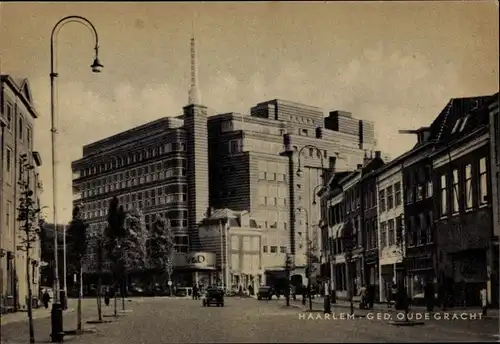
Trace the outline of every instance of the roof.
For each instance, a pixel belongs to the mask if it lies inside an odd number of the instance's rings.
[[[480,108],[491,99],[491,95],[486,96],[479,96],[463,98],[455,98],[451,99],[432,123],[429,128],[430,132],[429,141],[433,141],[437,143],[449,141],[455,133],[453,130],[457,120],[464,117],[476,109]]]
[[[38,118],[39,114],[34,107],[34,103],[29,83],[28,78],[22,77],[18,77],[5,74],[1,74],[0,77],[2,82],[9,84],[16,94],[23,102],[26,107],[29,111],[33,118]]]
[[[221,209],[215,209],[211,210],[211,215],[206,218],[207,221],[214,220],[228,220],[230,227],[242,227],[241,222],[241,216],[248,212],[244,211],[234,211],[227,208]],[[257,222],[251,218],[249,220],[249,228],[258,228]]]

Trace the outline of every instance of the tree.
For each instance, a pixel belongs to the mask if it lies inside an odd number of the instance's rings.
[[[146,239],[147,235],[143,216],[141,212],[136,210],[134,210],[126,214],[124,223],[124,237],[119,239],[119,245],[115,248],[118,250],[115,254],[119,260],[119,265],[121,269],[121,284],[122,310],[125,310],[125,304],[124,299],[127,276],[127,272],[141,270],[145,265]]]
[[[119,204],[118,199],[116,196],[111,200],[108,212],[108,225],[105,230],[104,235],[104,246],[106,250],[107,256],[111,261],[113,268],[112,270],[113,274],[115,288],[114,289],[114,305],[115,303],[114,315],[117,316],[116,299],[116,287],[123,277],[123,269],[121,265],[123,261],[121,255],[122,257],[121,239],[123,239],[125,235],[124,223],[125,219],[125,213],[122,207]]]
[[[162,273],[165,271],[169,282],[171,279],[171,275],[173,271],[174,261],[174,237],[170,222],[167,218],[157,217],[156,221],[151,229],[147,243],[147,250],[149,253],[149,261],[151,266],[156,270]],[[172,295],[171,285],[170,288],[170,295]]]
[[[68,266],[73,273],[78,273],[79,294],[78,298],[77,317],[77,331],[82,331],[82,309],[83,285],[83,280],[82,261],[87,249],[87,231],[88,225],[81,219],[79,206],[75,206],[73,210],[73,216],[66,233],[68,250],[67,251],[67,262]]]
[[[23,236],[19,250],[20,249],[26,252],[25,268],[26,270],[26,279],[28,291],[28,317],[30,344],[35,342],[33,321],[32,300],[32,292],[30,270],[30,265],[31,261],[30,256],[30,250],[35,248],[35,243],[40,241],[39,213],[41,211],[37,204],[37,202],[34,198],[34,193],[30,185],[29,171],[35,168],[34,167],[26,164],[26,159],[23,159],[22,172],[28,172],[26,180],[23,180],[22,174],[18,183],[21,188],[21,196],[19,200],[18,215],[17,219],[20,223],[20,228],[23,232]]]

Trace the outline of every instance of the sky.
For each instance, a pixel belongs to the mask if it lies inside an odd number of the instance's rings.
[[[212,113],[235,112],[249,113],[249,109],[259,102],[279,98],[321,107],[326,111],[341,110],[352,112],[355,117],[374,121],[379,149],[395,158],[415,145],[415,136],[398,134],[399,129],[413,129],[430,124],[450,98],[492,94],[498,91],[499,70],[498,61],[498,3],[494,0],[470,2],[318,2],[166,3],[130,2],[44,3],[16,2],[0,3],[0,73],[29,78],[35,105],[42,116],[35,123],[35,144],[44,162],[40,172],[44,187],[41,199],[44,206],[52,207],[50,132],[50,34],[55,24],[66,15],[78,15],[88,18],[99,32],[100,58],[105,70],[99,74],[91,73],[94,39],[91,31],[81,25],[73,23],[64,26],[57,36],[56,45],[58,81],[57,106],[59,135],[57,139],[58,203],[61,221],[70,221],[72,202],[72,183],[71,161],[81,158],[83,145],[162,117],[179,115],[187,102],[190,83],[189,40],[194,32],[197,42],[199,73],[199,87],[203,104],[209,107]],[[46,215],[48,222],[52,219],[50,210]]]

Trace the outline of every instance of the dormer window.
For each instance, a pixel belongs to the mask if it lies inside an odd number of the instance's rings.
[[[461,118],[457,120],[451,132],[451,134],[453,134],[457,131],[459,127],[461,122],[462,122],[462,118]]]
[[[467,123],[469,116],[468,114],[463,120],[459,130],[459,132],[462,132],[464,129]]]

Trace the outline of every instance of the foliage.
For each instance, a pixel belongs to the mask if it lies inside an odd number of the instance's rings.
[[[80,270],[81,265],[81,261],[87,250],[87,231],[88,225],[81,219],[81,215],[79,207],[75,206],[73,210],[73,215],[72,220],[69,225],[66,232],[67,254],[67,262],[68,266],[72,271],[76,272]]]
[[[146,233],[144,220],[140,211],[133,211],[125,215],[125,233],[124,237],[120,238],[118,247],[121,251],[116,253],[120,261],[120,265],[126,270],[143,268],[145,264],[146,240],[147,233]]]
[[[172,273],[174,253],[174,235],[168,219],[162,217],[158,217],[152,227],[147,243],[147,250],[149,254],[149,261],[152,267],[161,271],[165,271],[170,274]]]
[[[39,225],[38,216],[41,210],[40,209],[33,198],[34,194],[30,188],[28,182],[19,182],[20,186],[22,187],[21,196],[19,200],[18,215],[17,221],[20,221],[20,229],[24,232],[24,236],[21,241],[20,250],[26,251],[31,248],[33,244],[39,241],[41,232]]]
[[[123,261],[121,255],[122,250],[121,247],[121,242],[125,235],[125,230],[124,226],[125,220],[125,212],[118,202],[118,198],[115,196],[110,203],[108,214],[108,225],[104,232],[103,244],[107,254],[107,256],[113,264],[115,276],[115,278],[120,271],[120,266]]]
[[[35,343],[34,326],[33,322],[32,303],[31,301],[33,296],[31,283],[30,268],[31,259],[30,254],[30,249],[34,248],[34,244],[40,240],[39,214],[41,210],[38,206],[34,198],[34,193],[30,186],[29,171],[35,167],[26,164],[26,157],[24,154],[22,164],[23,169],[22,172],[28,171],[26,180],[23,180],[22,173],[19,183],[21,190],[21,197],[19,198],[18,215],[17,219],[20,223],[20,228],[23,232],[23,236],[18,249],[22,250],[26,252],[25,269],[26,279],[28,294],[28,320],[30,343]]]

